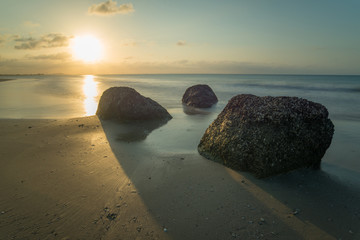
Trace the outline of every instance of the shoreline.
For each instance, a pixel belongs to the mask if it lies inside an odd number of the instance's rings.
[[[15,79],[0,79],[0,82],[3,82],[17,80]]]
[[[234,171],[191,152],[179,152],[145,143],[146,141],[127,142],[118,140],[121,127],[105,121],[101,121],[95,116],[66,119],[0,119],[0,167],[0,189],[2,193],[0,200],[0,239],[111,239],[115,237],[123,239],[288,239],[356,239],[360,237],[360,210],[358,205],[360,195],[352,185],[346,186],[323,171],[300,170],[276,177],[260,180],[246,173]],[[150,133],[149,137],[161,137],[160,128]]]

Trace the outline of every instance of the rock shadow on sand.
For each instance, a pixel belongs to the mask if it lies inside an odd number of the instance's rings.
[[[292,171],[288,173],[264,179],[253,179],[254,183],[260,188],[291,209],[289,214],[289,218],[296,217],[302,221],[311,223],[338,239],[357,239],[360,235],[360,208],[358,204],[360,201],[360,191],[359,187],[360,179],[358,173],[350,170],[342,169],[338,169],[339,167],[326,163],[322,163],[322,170],[302,169]],[[334,175],[333,171],[337,174]],[[338,176],[339,172],[341,176]]]
[[[198,154],[184,153],[161,153],[159,145],[155,151],[150,144],[145,144],[142,140],[127,143],[119,138],[127,139],[126,133],[133,138],[131,129],[126,130],[127,125],[110,124],[106,121],[102,121],[104,131],[110,144],[111,149],[136,190],[136,194],[140,197],[149,210],[149,214],[157,221],[159,226],[164,226],[167,230],[166,234],[172,239],[203,239],[207,237],[211,239],[262,239],[261,236],[268,236],[263,239],[355,239],[359,236],[360,218],[360,212],[357,204],[360,200],[360,195],[352,185],[338,179],[328,172],[327,167],[323,170],[302,169],[277,176],[263,179],[257,179],[249,173],[231,170],[219,164],[205,159]],[[142,135],[143,125],[135,135]],[[178,140],[174,135],[174,146]]]
[[[212,161],[207,160],[195,152],[175,152],[180,140],[174,133],[168,138],[169,144],[155,146],[145,140],[150,133],[166,123],[142,122],[119,123],[101,120],[103,129],[113,153],[130,182],[123,187],[121,191],[140,198],[148,210],[140,216],[135,216],[139,223],[144,222],[146,218],[150,217],[156,220],[158,226],[162,226],[169,239],[308,239],[357,239],[360,225],[358,204],[359,194],[350,186],[333,178],[323,171],[301,170],[292,172],[271,178],[257,179],[249,173],[232,170]],[[166,130],[161,136],[156,137],[164,137],[170,130]]]

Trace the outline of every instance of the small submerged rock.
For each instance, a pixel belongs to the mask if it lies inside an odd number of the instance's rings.
[[[107,219],[109,219],[111,221],[115,220],[117,216],[117,214],[115,213],[110,213],[107,215]]]
[[[252,172],[257,177],[266,177],[290,171],[296,169],[309,167],[320,168],[321,159],[330,145],[334,131],[334,125],[328,117],[328,111],[323,105],[295,97],[260,97],[245,94],[233,97],[217,118],[208,128],[202,138],[198,147],[199,153],[205,157],[235,169]]]
[[[188,88],[185,92],[182,98],[182,103],[188,106],[199,108],[208,108],[218,102],[218,98],[217,97],[211,88],[207,85],[203,85],[199,84]]]

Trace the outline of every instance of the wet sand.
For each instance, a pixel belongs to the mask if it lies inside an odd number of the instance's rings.
[[[15,80],[17,79],[0,79],[0,82],[10,81]]]
[[[360,212],[359,208],[360,196],[357,186],[347,185],[325,172],[305,170],[297,171],[277,177],[259,180],[246,173],[234,171],[223,166],[205,159],[196,153],[177,152],[170,149],[162,150],[160,146],[144,144],[141,140],[146,136],[131,141],[125,137],[130,126],[123,126],[108,122],[101,122],[96,116],[83,118],[54,120],[22,120],[0,119],[0,239],[185,239],[360,239]],[[148,135],[152,129],[140,129]],[[173,141],[178,140],[173,135]]]

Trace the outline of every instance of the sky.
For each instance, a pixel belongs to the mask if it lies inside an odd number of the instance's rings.
[[[301,0],[226,0],[222,1],[204,0],[131,0],[127,1],[101,0],[17,0],[12,1],[0,0],[0,74],[141,74],[174,73],[285,74],[360,74],[360,0]],[[90,53],[99,47],[97,60],[88,61],[75,53],[80,47],[74,47],[75,40],[88,35],[97,42],[97,46],[87,46],[86,41],[79,42],[85,52]]]

